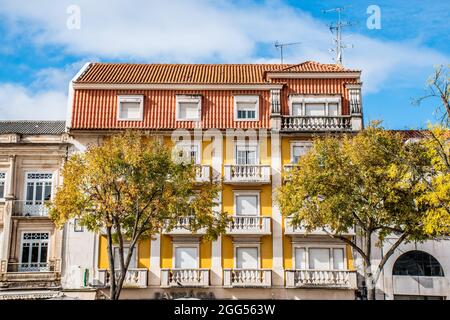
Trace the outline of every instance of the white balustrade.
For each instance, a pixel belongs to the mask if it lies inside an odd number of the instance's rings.
[[[209,286],[209,269],[192,269],[176,268],[171,269],[161,269],[161,287],[205,287]]]
[[[174,235],[185,235],[192,234],[192,232],[190,228],[190,224],[192,219],[191,217],[181,217],[176,219],[176,222],[172,229],[169,230],[168,225],[169,227],[169,223],[167,222],[165,227],[162,232],[165,234]],[[198,230],[197,229],[196,234],[202,234],[206,233],[206,228],[202,228]]]
[[[211,167],[208,165],[194,165],[196,176],[196,181],[200,183],[210,181],[211,177]]]
[[[224,269],[224,286],[227,287],[270,287],[272,282],[271,279],[271,269]]]
[[[143,268],[135,268],[131,269],[128,269],[123,283],[123,288],[143,288],[147,287],[147,269]],[[99,269],[98,272],[98,279],[101,284],[105,286],[109,286],[109,270],[105,269]],[[117,281],[121,274],[121,270],[115,270],[115,277]]]
[[[286,270],[286,287],[318,287],[341,288],[356,289],[356,274],[354,271],[342,270]]]
[[[301,225],[293,226],[292,223],[292,218],[290,217],[285,217],[284,220],[285,228],[285,232],[283,232],[287,235],[323,235],[327,236],[329,234],[327,233],[332,233],[331,229],[327,228],[323,229],[318,229],[312,230],[308,232],[306,228]],[[342,232],[341,235],[355,235],[355,233],[354,228],[350,228],[347,232]]]
[[[226,231],[228,234],[243,235],[247,234],[252,235],[267,235],[271,234],[271,217],[263,216],[233,216],[231,221],[228,226]]]
[[[270,165],[225,165],[224,167],[225,171],[224,182],[227,183],[245,184],[248,183],[257,184],[270,183],[270,176],[271,170]]]
[[[49,209],[46,207],[45,203],[33,203],[32,201],[20,200],[15,200],[14,203],[14,213],[15,215],[26,216],[48,216]]]
[[[286,131],[349,131],[352,129],[351,120],[351,116],[337,116],[333,117],[323,116],[284,116],[282,119],[281,130]]]

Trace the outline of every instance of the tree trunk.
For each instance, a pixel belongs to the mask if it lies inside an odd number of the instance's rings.
[[[109,267],[110,278],[109,276],[110,294],[110,300],[116,300],[116,291],[117,291],[115,275],[114,264],[113,250],[112,235],[111,227],[106,227],[107,233],[107,237],[108,247],[107,249],[108,253]]]

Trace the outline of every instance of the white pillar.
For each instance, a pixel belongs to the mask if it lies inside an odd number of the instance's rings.
[[[223,277],[222,270],[222,237],[220,236],[214,241],[212,241],[211,264],[211,274],[210,281],[212,286],[221,286]],[[217,177],[222,177],[223,157],[223,140],[222,134],[219,132],[214,135],[213,145],[214,145],[212,152],[212,162],[213,180]],[[217,206],[215,209],[218,212],[222,212],[222,193],[223,192],[219,191]]]
[[[150,286],[160,286],[161,268],[160,264],[161,242],[160,235],[158,234],[153,237],[155,238],[151,240],[150,253],[150,267],[149,278],[148,282]]]
[[[12,223],[11,218],[13,211],[14,202],[15,194],[14,196],[15,175],[15,171],[16,155],[9,155],[9,171],[7,175],[7,192],[5,198],[4,218],[3,231],[2,235],[3,237],[1,247],[1,260],[9,261],[9,249],[11,245],[10,240]]]
[[[271,158],[272,180],[272,242],[273,248],[272,285],[273,287],[284,286],[283,250],[282,218],[281,212],[275,201],[276,194],[276,190],[281,184],[281,168],[282,164],[281,157],[281,138],[278,131],[272,131],[271,138]]]

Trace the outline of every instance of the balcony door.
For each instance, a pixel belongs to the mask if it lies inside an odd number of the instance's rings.
[[[20,264],[18,270],[20,272],[29,272],[50,271],[47,261],[48,257],[49,233],[33,232],[27,232],[23,233],[21,247],[21,257]]]
[[[198,249],[197,247],[175,247],[175,256],[174,267],[178,269],[195,269],[199,268]]]
[[[237,247],[236,250],[236,268],[241,269],[257,269],[258,267],[258,248],[256,247]]]
[[[257,163],[257,147],[255,146],[240,145],[236,146],[236,164],[239,165],[256,165]]]

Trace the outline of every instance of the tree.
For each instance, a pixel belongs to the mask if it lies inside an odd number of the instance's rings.
[[[368,299],[375,299],[375,285],[386,262],[400,244],[407,241],[420,241],[438,236],[444,229],[432,228],[443,223],[428,219],[429,229],[434,231],[426,233],[425,222],[427,216],[432,215],[426,195],[425,178],[431,174],[429,158],[420,143],[406,143],[401,135],[386,131],[375,124],[355,136],[329,136],[315,140],[312,149],[300,160],[297,168],[291,171],[286,183],[278,189],[277,200],[284,215],[291,217],[293,226],[302,225],[308,231],[322,229],[332,238],[339,239],[349,245],[361,256],[365,266],[364,276],[368,291]],[[381,245],[388,235],[396,235],[396,241],[387,251],[377,266],[372,265],[372,243],[377,236],[379,240],[375,245]],[[433,201],[434,210],[441,210],[443,205]],[[356,237],[345,236],[352,228],[356,231]],[[417,153],[418,148],[423,150]]]
[[[414,104],[420,105],[422,101],[431,98],[438,98],[441,103],[436,109],[436,114],[440,119],[440,121],[443,125],[448,127],[450,124],[450,78],[449,71],[450,65],[444,66],[445,65],[440,65],[436,67],[433,75],[431,75],[427,81],[427,85],[428,93],[424,96],[413,100]]]
[[[226,214],[214,211],[219,188],[217,183],[212,182],[201,185],[195,184],[195,170],[193,164],[177,161],[168,148],[141,133],[129,131],[107,139],[103,145],[89,148],[85,153],[76,154],[69,158],[62,171],[63,183],[58,189],[54,200],[50,205],[50,216],[58,227],[62,227],[67,220],[75,217],[92,232],[106,233],[110,281],[110,299],[119,299],[124,280],[136,245],[140,241],[159,233],[164,228],[170,231],[181,217],[190,217],[190,229],[194,232],[200,228],[206,228],[206,238],[213,239],[225,231],[227,221]],[[118,246],[119,256],[114,258],[113,251],[113,244]],[[114,259],[118,259],[120,270],[114,270]],[[128,254],[124,254],[125,242],[128,242]]]
[[[422,134],[421,143],[415,145],[415,152],[420,155],[419,159],[425,159],[426,163],[425,170],[421,169],[421,163],[417,163],[413,168],[418,167],[416,172],[425,172],[426,175],[422,181],[417,187],[418,199],[418,205],[422,206],[426,212],[424,223],[426,233],[430,235],[450,235],[450,130],[438,125],[428,127],[430,128]]]

